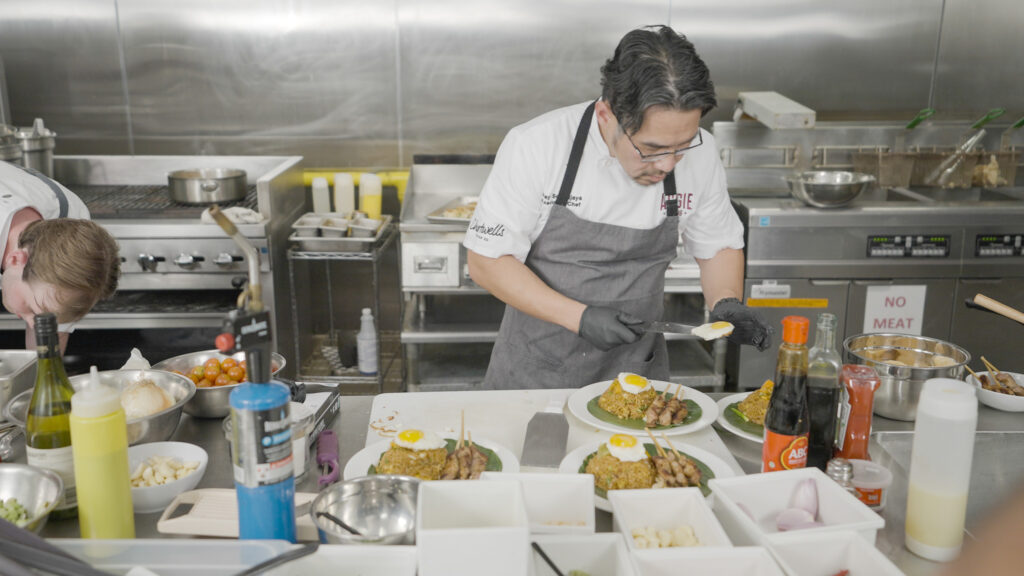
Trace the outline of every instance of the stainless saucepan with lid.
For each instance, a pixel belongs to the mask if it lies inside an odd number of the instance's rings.
[[[220,202],[230,202],[244,199],[247,191],[246,171],[240,169],[218,168],[205,168],[173,171],[168,174],[168,183],[170,199],[175,202],[187,204],[208,204]]]

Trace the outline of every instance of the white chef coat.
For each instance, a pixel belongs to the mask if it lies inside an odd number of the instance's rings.
[[[68,204],[67,218],[89,219],[90,215],[85,203],[69,190],[53,180],[37,172],[27,170],[11,163],[0,161],[0,237],[0,242],[6,243],[14,215],[22,209],[31,207],[38,211],[45,221],[60,217],[60,202],[52,186],[61,189]],[[59,332],[74,332],[74,325],[69,323],[59,325]]]
[[[551,207],[557,197],[576,131],[589,101],[549,112],[510,130],[499,149],[491,172],[485,184],[463,243],[466,248],[487,257],[497,258],[508,254],[524,262],[533,243],[546,225]],[[679,227],[685,251],[696,258],[708,259],[724,248],[743,249],[743,227],[730,203],[724,172],[713,137],[702,129],[703,145],[686,152],[674,170],[679,198]],[[651,229],[663,222],[667,215],[662,202],[663,187],[661,183],[645,186],[634,181],[611,155],[595,120],[591,124],[576,180],[567,207],[577,216],[585,220],[639,229]]]

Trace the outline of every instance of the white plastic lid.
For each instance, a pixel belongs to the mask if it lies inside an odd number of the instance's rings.
[[[893,474],[885,467],[872,461],[859,459],[852,459],[848,461],[853,465],[853,475],[852,482],[855,487],[866,489],[885,489],[889,487],[893,480]]]
[[[72,414],[81,418],[96,418],[106,416],[122,409],[119,389],[103,383],[99,376],[96,366],[92,366],[89,379],[82,389],[74,393],[71,398]]]
[[[976,388],[962,381],[946,378],[928,379],[924,384],[918,405],[918,416],[925,414],[941,418],[961,420],[976,419],[977,415]]]
[[[363,316],[372,316],[372,312],[370,308],[362,308],[361,312]]]

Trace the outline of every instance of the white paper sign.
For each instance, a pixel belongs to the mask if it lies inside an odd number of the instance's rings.
[[[891,286],[871,286],[867,287],[863,333],[897,333],[915,335],[921,335],[924,309],[927,287],[923,285],[895,285]]]

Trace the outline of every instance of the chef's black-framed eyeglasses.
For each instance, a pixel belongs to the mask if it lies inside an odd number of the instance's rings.
[[[700,128],[697,133],[688,146],[667,152],[648,154],[643,153],[632,140],[628,133],[623,132],[643,163],[653,163],[667,157],[674,156],[678,157],[683,155],[687,151],[697,147],[703,143]]]

